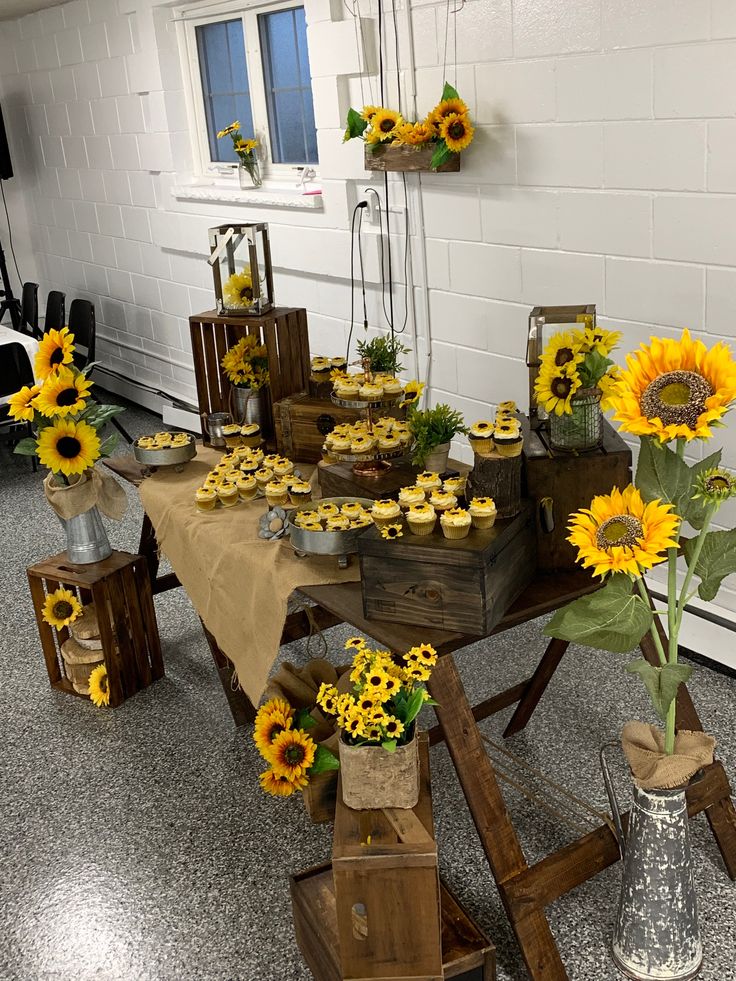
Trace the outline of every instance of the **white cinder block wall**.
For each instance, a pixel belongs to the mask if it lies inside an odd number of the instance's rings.
[[[400,79],[402,109],[411,116],[415,97],[420,117],[436,102],[445,76],[455,83],[478,125],[475,144],[463,157],[461,174],[407,176],[411,254],[404,286],[404,187],[399,177],[390,179],[397,322],[409,303],[406,337],[414,350],[408,368],[430,378],[430,399],[453,403],[472,421],[505,397],[526,403],[525,337],[528,311],[533,304],[596,302],[602,323],[624,329],[626,351],[655,331],[672,334],[686,324],[708,342],[736,336],[736,6],[729,0],[482,0],[397,3],[400,69],[397,77],[390,0],[386,0],[388,101],[396,106]],[[190,139],[172,10],[154,0],[75,0],[0,26],[0,90],[18,178],[7,188],[25,277],[93,299],[98,310],[100,359],[126,376],[195,401],[186,316],[212,306],[210,275],[204,260],[207,225],[237,217],[271,223],[278,302],[307,306],[313,350],[335,355],[345,349],[349,308],[350,213],[370,182],[358,144],[341,144],[346,107],[378,99],[378,79],[360,70],[376,62],[376,8],[364,2],[362,31],[341,2],[306,0],[324,207],[317,211],[181,200],[170,189],[191,178]],[[371,327],[382,327],[377,228],[369,226],[364,237]],[[723,431],[726,462],[736,467],[736,427]],[[727,508],[723,523],[736,523],[736,508]],[[736,611],[736,590],[722,600]]]

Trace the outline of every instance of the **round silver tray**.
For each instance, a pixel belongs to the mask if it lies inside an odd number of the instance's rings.
[[[135,443],[133,445],[133,451],[135,459],[146,467],[155,468],[168,466],[181,467],[197,455],[196,443],[192,437],[188,442],[181,446],[154,450],[142,448]]]
[[[375,460],[394,459],[405,455],[409,452],[408,447],[400,447],[399,449],[385,452],[375,451],[370,451],[361,454],[343,453],[331,449],[323,448],[328,455],[342,462],[352,463],[367,462]]]
[[[389,399],[373,400],[356,399],[358,400],[340,398],[333,393],[331,395],[331,399],[333,403],[344,408],[359,409],[365,409],[372,408],[376,409],[385,408],[394,408],[403,397],[403,392]]]
[[[373,525],[342,531],[326,531],[314,532],[297,527],[289,520],[289,533],[292,546],[297,554],[332,555],[338,556],[340,568],[347,566],[347,556],[352,553],[356,553],[358,549],[358,539],[361,534]],[[346,497],[332,497],[309,502],[287,510],[290,518],[296,511],[316,511],[319,504],[332,503],[341,506],[349,502],[358,502],[369,511],[375,502],[371,499],[365,499],[352,496]]]

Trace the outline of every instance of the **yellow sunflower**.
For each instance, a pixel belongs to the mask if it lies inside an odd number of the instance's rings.
[[[92,382],[80,373],[74,373],[70,369],[63,367],[47,377],[36,400],[36,408],[44,415],[48,417],[75,415],[83,411],[86,406],[86,400],[92,387]]]
[[[10,416],[17,421],[32,421],[34,417],[34,407],[32,403],[41,390],[37,384],[33,386],[23,386],[20,391],[10,396],[8,403],[9,411]]]
[[[701,498],[711,503],[715,503],[719,506],[723,501],[736,496],[736,475],[723,467],[714,467],[699,473],[696,479],[696,492],[692,497]]]
[[[54,371],[62,365],[71,363],[73,359],[74,343],[74,337],[69,331],[68,326],[59,330],[51,329],[45,333],[39,345],[35,358],[35,376],[40,379],[45,380],[50,373]]]
[[[235,121],[217,133],[217,138],[220,139],[237,131],[240,127],[239,121]]]
[[[621,376],[621,370],[619,366],[613,365],[608,370],[598,381],[597,386],[602,394],[601,403],[601,408],[606,411],[614,406],[614,399],[617,394]]]
[[[361,118],[370,124],[371,124],[374,117],[377,113],[384,111],[382,107],[370,105],[365,105],[361,113]]]
[[[380,664],[369,668],[365,674],[365,684],[367,689],[377,695],[384,692],[385,688],[385,682],[389,676],[385,669]]]
[[[621,429],[640,436],[653,435],[664,443],[676,438],[683,438],[689,441],[696,438],[706,439],[712,436],[710,425],[723,416],[736,396],[736,366],[729,347],[721,341],[709,349],[699,340],[692,340],[686,328],[679,340],[651,337],[649,345],[642,344],[639,350],[627,357],[627,369],[622,372],[617,393],[611,401],[615,410],[614,419],[621,423]]]
[[[382,134],[380,132],[373,129],[367,129],[364,134],[364,138],[366,143],[374,145],[382,142],[383,138]]]
[[[453,114],[444,117],[439,126],[439,134],[444,140],[449,150],[458,153],[470,145],[474,135],[474,128],[467,114]]]
[[[417,381],[409,381],[404,389],[404,395],[400,405],[403,407],[417,403],[421,397],[425,387],[424,383]]]
[[[88,683],[90,698],[97,707],[108,706],[110,701],[110,696],[107,670],[105,664],[100,664],[90,674]]]
[[[253,739],[258,750],[264,758],[270,759],[269,754],[274,740],[283,732],[290,729],[292,725],[292,720],[291,716],[279,711],[274,711],[257,718],[254,724]]]
[[[338,691],[336,686],[323,682],[320,687],[315,700],[317,705],[324,711],[330,714],[334,714],[336,710]]]
[[[66,476],[82,473],[93,465],[100,455],[100,441],[96,430],[86,422],[60,418],[52,424],[42,429],[37,440],[38,456],[42,464],[55,473],[60,472]]]
[[[551,368],[562,368],[567,365],[575,366],[583,361],[584,355],[581,350],[582,344],[582,339],[579,334],[575,335],[570,331],[556,333],[546,345],[542,358],[543,366]]]
[[[277,773],[293,779],[306,775],[313,763],[316,751],[316,743],[302,730],[287,729],[277,735],[270,747],[268,757]]]
[[[403,536],[402,526],[399,524],[391,524],[382,528],[380,532],[382,538],[391,540]]]
[[[79,601],[72,591],[63,587],[59,587],[54,591],[47,594],[42,613],[43,621],[59,630],[73,622],[82,614],[82,607]]]
[[[365,649],[366,645],[365,637],[355,636],[350,638],[346,641],[344,646],[345,650],[357,650],[359,651]]]
[[[259,144],[258,139],[249,139],[245,140],[241,139],[234,144],[234,149],[240,153],[250,154]]]
[[[608,356],[617,345],[622,336],[621,332],[613,331],[609,331],[597,326],[589,326],[585,328],[582,337],[582,344],[584,352],[595,350],[603,356]]]
[[[273,796],[281,796],[286,797],[291,795],[297,790],[301,790],[308,784],[308,780],[305,776],[291,777],[272,768],[270,768],[263,773],[259,775],[259,779],[260,785],[263,791]]]
[[[581,386],[581,381],[577,373],[568,374],[567,368],[563,367],[562,369],[552,370],[541,370],[535,382],[535,394],[538,402],[549,412],[553,412],[558,415],[572,412],[571,401],[572,397]]]
[[[462,99],[456,98],[441,101],[432,111],[429,117],[435,125],[439,128],[444,119],[451,115],[464,115],[468,113],[468,108]]]
[[[430,644],[423,644],[414,647],[404,655],[404,659],[408,661],[415,661],[433,667],[437,660],[437,652]],[[474,500],[491,500],[489,499],[476,499]]]
[[[379,134],[378,141],[384,141],[389,140],[394,137],[396,128],[404,122],[403,118],[399,112],[387,109],[379,109],[374,115],[371,121],[371,125],[372,133]]]
[[[425,664],[418,661],[413,661],[408,663],[404,671],[406,678],[415,681],[426,681],[429,679],[431,672],[431,668]]]
[[[383,724],[383,728],[388,738],[393,739],[399,737],[404,731],[404,724],[397,718],[393,716],[389,716]]]
[[[366,731],[365,718],[359,707],[345,714],[340,727],[349,735],[355,738],[360,738],[364,736]]]
[[[667,549],[678,546],[677,535],[680,519],[672,510],[672,504],[663,504],[658,500],[645,504],[640,493],[632,484],[621,491],[615,487],[609,495],[599,495],[594,498],[589,509],[584,509],[571,515],[568,540],[579,550],[577,560],[586,568],[592,567],[594,575],[604,576],[610,572],[624,572],[632,577],[637,577],[665,559]]]
[[[247,308],[252,304],[253,298],[252,279],[249,267],[244,267],[240,273],[235,273],[230,276],[223,286],[223,298],[227,306],[234,309]]]
[[[435,133],[434,129],[428,126],[423,122],[417,122],[413,123],[405,122],[396,128],[396,136],[397,142],[407,145],[414,146],[418,146],[427,143],[434,137]]]

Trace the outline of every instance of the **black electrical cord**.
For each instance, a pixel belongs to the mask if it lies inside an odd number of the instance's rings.
[[[394,37],[395,57],[397,77],[397,96],[399,113],[401,112],[402,106],[401,83],[400,61],[399,54],[399,41],[396,6],[397,8],[397,0],[392,0],[392,15],[394,31]]]
[[[366,296],[362,241],[362,223],[365,207],[360,210],[357,236],[358,242],[358,250],[361,284],[363,315],[363,324],[364,332],[367,332],[368,326],[368,320]]]
[[[384,96],[385,86],[383,60],[383,0],[378,0],[378,24],[379,46],[379,74],[381,105],[384,106]]]
[[[404,196],[405,236],[404,261],[404,303],[405,309],[403,321],[401,328],[395,331],[396,334],[403,334],[407,328],[409,309],[408,311],[409,279],[409,228],[408,205],[408,196],[406,180],[406,174],[402,171],[402,176]]]
[[[12,227],[5,195],[3,181],[0,179],[0,187],[8,228],[9,240],[9,244],[14,263],[20,286],[22,289],[23,281],[20,272],[14,248]]]
[[[355,226],[356,216],[360,210],[362,218],[362,210],[367,207],[367,201],[360,201],[355,207],[352,214],[351,225],[350,269],[351,286],[350,325],[349,333],[346,350],[346,362],[350,360],[350,347],[352,338],[354,323],[354,291],[355,287],[354,264],[355,240]]]

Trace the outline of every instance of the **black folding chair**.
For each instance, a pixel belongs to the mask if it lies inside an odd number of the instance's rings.
[[[65,293],[57,290],[53,290],[48,293],[47,300],[45,318],[43,328],[45,333],[51,329],[60,330],[65,326]]]
[[[38,288],[38,283],[26,282],[22,288],[21,311],[21,319],[20,328],[21,332],[25,333],[37,338],[41,336],[39,328]]]
[[[0,349],[0,398],[4,399],[20,390],[24,385],[33,386],[34,377],[27,351],[20,342],[3,345]],[[13,447],[23,438],[34,435],[29,421],[16,421],[10,417],[7,402],[0,403],[0,440]],[[36,456],[31,457],[33,472],[37,470]]]

